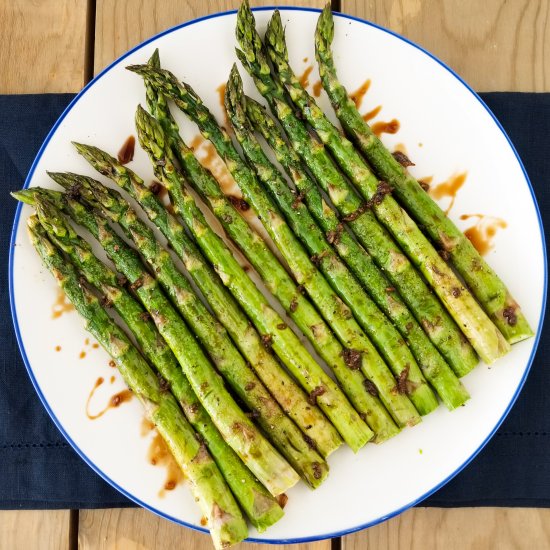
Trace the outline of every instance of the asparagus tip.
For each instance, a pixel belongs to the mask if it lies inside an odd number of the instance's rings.
[[[141,75],[144,75],[146,71],[147,67],[147,65],[143,65],[137,64],[136,65],[132,65],[126,66],[126,69],[132,72],[134,72]]]
[[[160,68],[160,59],[159,50],[160,49],[156,48],[150,58],[148,62],[148,65],[156,68]]]
[[[315,38],[318,45],[319,41],[323,41],[326,43],[324,46],[326,50],[332,42],[334,34],[334,23],[333,16],[331,8],[330,3],[327,4],[319,16],[316,28]]]
[[[9,194],[15,199],[26,204],[34,205],[36,201],[35,193],[28,189],[21,189],[23,190],[13,191]]]

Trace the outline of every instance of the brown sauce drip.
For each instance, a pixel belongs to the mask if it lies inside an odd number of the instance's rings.
[[[312,90],[313,94],[315,97],[319,97],[321,94],[322,88],[322,84],[321,80],[319,80],[313,85]]]
[[[110,382],[112,385],[115,381],[115,377],[114,375],[110,377]]]
[[[460,219],[465,220],[472,218],[477,218],[477,223],[464,231],[465,236],[471,241],[473,245],[480,254],[485,255],[494,247],[493,240],[496,234],[499,229],[505,229],[507,225],[506,221],[502,219],[481,214],[465,214],[460,216]]]
[[[458,192],[465,182],[467,177],[467,171],[459,174],[451,176],[449,179],[430,188],[430,196],[435,199],[440,199],[446,197],[450,197],[450,202],[444,213],[448,215],[452,208],[455,202],[456,196]]]
[[[159,492],[159,496],[161,497],[165,496],[165,492],[174,490],[178,484],[182,482],[184,478],[183,473],[177,464],[166,444],[160,435],[161,434],[156,433],[151,442],[148,453],[148,459],[151,464],[155,466],[161,466],[165,467],[167,474],[166,480],[163,487]]]
[[[121,164],[126,164],[132,161],[134,157],[135,147],[135,137],[132,135],[130,135],[123,144],[117,155],[118,159]]]
[[[308,61],[308,57],[304,57],[303,60],[304,63],[307,63]]]
[[[62,348],[60,347],[62,346],[59,345],[55,346],[55,350],[56,352],[60,352]]]
[[[122,391],[112,396],[106,406],[96,414],[91,414],[89,410],[90,403],[97,389],[104,383],[104,377],[99,377],[96,382],[89,395],[86,404],[86,415],[90,420],[94,420],[102,416],[110,409],[119,407],[122,404],[131,400],[134,394],[128,389]]]
[[[92,348],[94,349],[98,349],[99,348],[99,344],[96,342],[92,344]]]
[[[303,74],[299,77],[299,81],[302,87],[306,88],[309,84],[309,77],[313,69],[313,65],[309,65],[304,71]]]
[[[396,134],[400,128],[400,124],[397,119],[393,119],[388,122],[383,121],[373,124],[371,128],[375,135],[379,136],[385,133],[388,134]]]
[[[52,307],[52,318],[56,319],[60,317],[64,314],[74,310],[74,306],[68,301],[64,292],[62,289],[58,289],[57,297]]]
[[[368,91],[371,85],[371,80],[367,79],[358,89],[351,93],[349,97],[355,104],[358,110],[362,103],[364,97]]]
[[[154,195],[165,205],[169,205],[169,199],[168,192],[165,186],[155,179],[150,185],[149,188]]]
[[[88,346],[90,345],[90,341],[89,338],[86,338],[84,342],[84,345]]]
[[[154,424],[148,419],[145,417],[143,417],[141,425],[141,430],[140,432],[142,437],[144,437],[150,433],[154,428]]]
[[[288,497],[284,492],[276,497],[279,505],[284,509],[288,501]]]
[[[218,154],[214,146],[200,135],[198,135],[191,141],[190,146],[193,150],[197,158],[203,167],[210,171],[219,184],[222,191],[225,195],[234,195],[242,199],[242,195],[231,174],[223,161]]]
[[[379,114],[382,109],[382,105],[378,105],[378,106],[364,114],[362,117],[365,122],[368,122],[374,118]]]
[[[83,350],[82,350],[79,355],[79,359],[84,359],[86,356],[86,352]]]
[[[200,521],[201,526],[207,526],[208,522],[207,518],[203,516]]]

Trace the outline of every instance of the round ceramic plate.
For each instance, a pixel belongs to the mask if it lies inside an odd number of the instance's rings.
[[[432,186],[461,174],[467,175],[449,215],[461,226],[491,240],[487,258],[517,298],[537,336],[514,346],[511,353],[489,368],[481,363],[464,381],[472,396],[467,405],[452,413],[441,407],[420,425],[379,446],[369,445],[355,455],[347,448],[330,457],[331,472],[328,480],[314,493],[301,484],[290,491],[285,517],[263,535],[251,530],[251,539],[269,542],[304,541],[335,536],[375,524],[419,502],[447,482],[470,461],[494,433],[515,400],[526,378],[540,333],[546,288],[545,247],[540,217],[529,181],[515,150],[491,112],[457,75],[428,53],[395,34],[358,19],[338,14],[335,18],[334,56],[341,80],[351,92],[370,78],[371,84],[360,109],[366,112],[383,105],[374,121],[399,120],[399,132],[382,136],[389,149],[404,148],[416,165],[410,169],[419,178],[432,177]],[[146,459],[153,434],[143,435],[141,406],[134,399],[92,421],[86,416],[86,402],[99,376],[105,379],[88,404],[91,415],[100,410],[112,395],[125,387],[104,352],[89,343],[81,321],[73,310],[53,319],[51,313],[58,296],[57,285],[40,263],[25,234],[25,222],[32,209],[24,207],[17,210],[11,252],[10,275],[12,313],[21,351],[34,385],[56,424],[83,459],[100,475],[130,499],[162,516],[202,531],[200,513],[184,482],[171,491],[162,490],[167,472]],[[158,46],[164,66],[192,85],[222,122],[219,88],[226,80],[234,60],[236,14],[232,11],[196,20],[160,34],[127,53],[92,81],[69,106],[47,137],[28,176],[26,186],[52,186],[45,170],[81,172],[98,177],[72,148],[71,140],[94,144],[114,154],[133,131],[135,107],[145,99],[142,79],[124,69],[128,64],[144,63]],[[303,74],[314,64],[314,29],[319,14],[311,9],[282,9],[293,68]],[[149,181],[154,177],[145,154],[138,149],[131,167]],[[177,114],[185,138],[190,141],[198,134],[197,128]],[[272,10],[255,11],[261,33]],[[313,91],[319,76],[315,68],[306,76]],[[324,92],[318,99],[324,109],[333,116]],[[255,92],[249,77],[245,77],[246,91]],[[487,217],[462,218],[477,213]]]

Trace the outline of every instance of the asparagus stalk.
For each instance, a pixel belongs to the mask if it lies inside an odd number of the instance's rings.
[[[242,2],[237,19],[237,38],[244,51],[237,50],[237,55],[243,65],[253,78],[259,91],[267,100],[286,132],[294,148],[302,158],[319,184],[329,195],[333,203],[349,224],[356,236],[398,290],[433,342],[459,376],[465,375],[477,364],[477,358],[474,351],[437,298],[433,296],[424,281],[384,228],[380,225],[371,211],[362,209],[363,202],[353,188],[346,189],[346,181],[321,143],[312,137],[302,122],[298,119],[289,105],[283,88],[279,82],[273,79],[260,37],[256,31],[254,18],[247,2]]]
[[[111,228],[103,217],[71,197],[80,195],[78,189],[73,187],[66,201],[71,216],[89,230],[105,250],[119,272],[123,274],[151,316],[161,334],[174,353],[194,391],[225,440],[266,488],[275,496],[283,492],[298,481],[298,476],[275,450],[238,406],[225,388],[222,381],[198,344],[195,338],[159,287],[157,282],[144,268],[140,259]]]
[[[396,382],[389,372],[385,380],[379,373],[385,366],[382,361],[376,365],[375,361],[380,358],[374,348],[363,334],[353,319],[344,317],[351,314],[311,262],[286,225],[276,212],[276,208],[273,204],[273,209],[264,209],[259,216],[269,221],[269,228],[278,227],[277,235],[271,230],[272,237],[278,238],[278,243],[287,263],[294,261],[291,268],[298,280],[317,300],[317,305],[321,306],[328,314],[333,326],[344,332],[345,343],[357,350],[356,355],[363,351],[363,367],[372,370],[377,377],[370,373],[373,381],[378,387],[383,401],[393,414],[400,425],[414,424],[420,419],[407,397],[396,392]],[[163,174],[173,175],[174,167],[168,164],[161,149],[166,149],[160,125],[142,110],[138,115],[138,135],[141,144],[150,154],[158,175],[163,182],[167,179]],[[237,180],[247,181],[250,185],[254,177],[251,171],[246,172],[246,167],[233,147],[229,146],[225,152],[228,157],[232,154],[229,166]],[[214,142],[216,133],[221,131],[219,126],[205,108],[201,121],[209,116],[209,128],[208,133]],[[301,254],[302,264],[295,263],[295,257]],[[369,358],[379,370],[370,369]],[[242,190],[245,190],[244,184],[240,183]],[[254,197],[247,195],[251,202]],[[346,323],[354,324],[346,328]],[[169,190],[174,186],[168,185]],[[245,175],[244,179],[238,177]]]
[[[80,314],[86,321],[86,328],[106,350],[116,363],[126,383],[143,405],[148,419],[153,423],[167,444],[176,461],[188,478],[194,495],[207,519],[215,547],[221,549],[242,541],[247,535],[247,527],[236,502],[204,444],[198,441],[171,393],[164,391],[158,378],[125,334],[105,312],[95,296],[81,283],[74,267],[66,261],[48,239],[36,216],[30,216],[28,223],[30,238],[41,259]]]
[[[365,379],[360,372],[349,369],[343,359],[343,348],[318,313],[304,296],[263,240],[252,230],[223,193],[215,179],[198,164],[194,165],[188,156],[183,156],[184,167],[191,175],[190,182],[206,201],[227,232],[257,270],[267,287],[280,301],[283,306],[332,369],[338,381],[358,412],[363,416],[374,431],[378,443],[396,434],[398,430],[388,413],[377,398],[369,393],[364,385]],[[349,445],[356,451],[371,436],[358,416],[350,411],[348,404],[339,391],[334,393],[338,401],[334,402],[333,397],[327,394],[327,386],[317,376],[323,372],[291,332],[276,327],[287,327],[278,315],[267,323],[264,311],[270,311],[269,305],[240,267],[222,241],[213,234],[212,238],[219,250],[217,255],[205,243],[200,245],[211,262],[220,270],[220,256],[224,257],[222,279],[234,294],[257,327],[272,343],[273,349],[306,390],[315,394],[324,391],[316,400]],[[200,117],[208,121],[208,113],[192,89],[186,85],[178,83],[177,79],[167,71],[146,66],[137,66],[130,69],[145,76],[158,90],[176,99],[176,104],[183,109],[192,104],[192,110],[198,109]],[[197,225],[199,245],[209,227],[204,228],[197,224],[196,220],[200,213],[191,199],[186,197],[181,177],[170,163],[170,170],[163,170],[164,175],[169,173],[179,180],[173,183],[170,177],[163,181],[172,195],[173,201],[191,229]],[[340,407],[349,412],[342,414],[335,410]],[[294,338],[291,346],[288,338]]]
[[[393,187],[394,193],[410,214],[438,246],[449,255],[453,265],[465,281],[471,291],[484,308],[491,319],[510,343],[518,342],[532,336],[533,332],[519,306],[495,272],[480,255],[472,244],[415,179],[393,156],[362,117],[344,87],[338,80],[330,46],[334,36],[334,24],[330,7],[326,6],[319,18],[315,36],[316,56],[323,86],[344,129],[379,175]]]
[[[416,224],[390,194],[392,189],[387,182],[380,182],[350,141],[342,135],[316,104],[289,66],[283,27],[279,12],[275,11],[269,23],[266,35],[267,48],[272,62],[280,79],[285,86],[294,104],[298,106],[307,120],[317,132],[321,140],[330,150],[338,164],[373,210],[377,218],[388,230],[411,260],[425,277],[481,358],[489,364],[510,351],[510,345],[450,267],[442,258]]]
[[[186,268],[212,308],[216,316],[230,334],[234,342],[283,409],[296,423],[308,439],[312,439],[321,455],[326,457],[339,447],[342,441],[337,432],[317,406],[311,404],[305,393],[262,343],[258,333],[236,301],[207,262],[175,217],[168,213],[157,197],[144,192],[143,182],[130,171],[125,170],[116,159],[109,158],[115,169],[117,183],[139,202],[149,218],[162,232],[176,253],[183,261]],[[200,166],[190,149],[186,147],[179,135],[179,129],[168,108],[165,97],[157,93],[153,87],[146,83],[147,102],[151,111],[160,122],[173,148],[179,152],[179,157],[188,159],[186,163]],[[157,49],[148,63],[157,67],[161,66]]]
[[[225,331],[213,318],[194,292],[188,281],[177,269],[170,256],[158,243],[149,227],[139,220],[136,213],[116,191],[108,189],[92,179],[68,174],[50,174],[55,181],[70,189],[76,185],[83,200],[120,225],[133,241],[184,318],[195,333],[226,380],[248,407],[252,410],[260,425],[280,451],[312,487],[318,486],[328,474],[328,467],[318,453],[308,445],[297,428],[282,410],[235,349]],[[274,455],[274,450],[266,447]]]
[[[301,201],[305,202],[310,212],[340,256],[371,296],[378,306],[395,325],[407,342],[426,378],[434,388],[447,407],[451,410],[465,403],[469,396],[466,390],[431,342],[389,281],[377,267],[368,253],[348,232],[347,228],[338,218],[335,212],[327,205],[315,183],[311,179],[297,154],[286,142],[282,131],[270,116],[264,107],[254,100],[246,97],[246,110],[248,118],[272,148],[278,160],[294,183],[298,192],[293,203],[300,212],[302,208]],[[274,198],[289,193],[281,191],[273,194]]]
[[[74,231],[64,218],[60,211],[50,200],[48,195],[32,188],[30,198],[20,197],[15,192],[14,196],[34,205],[41,224],[54,244],[66,253],[75,266],[88,282],[100,291],[108,303],[112,305],[132,332],[144,355],[168,383],[172,392],[178,401],[188,420],[204,441],[241,507],[254,526],[261,532],[279,520],[283,514],[282,508],[263,486],[258,482],[232,449],[227,445],[193,391],[171,350],[158,332],[153,322],[138,301],[121,285],[125,284],[116,273],[100,261],[93,253],[89,244]],[[54,200],[63,208],[63,199],[60,193]]]
[[[396,381],[369,339],[373,340],[396,376],[401,379],[406,378],[410,384],[403,383],[400,387],[404,394],[408,394],[420,414],[427,414],[436,408],[438,403],[405,342],[391,323],[373,302],[336,254],[313,219],[305,205],[295,200],[284,178],[264,153],[246,116],[242,81],[234,65],[226,86],[225,102],[226,110],[236,136],[249,163],[255,170],[258,180],[270,190],[270,195],[264,192],[259,185],[241,185],[245,195],[254,205],[267,230],[279,247],[296,278],[306,289],[315,285],[316,301],[322,312],[321,303],[330,304],[329,311],[334,311],[334,303],[341,304],[340,299],[350,308],[342,310],[347,314],[326,318],[338,334],[344,334],[347,341],[351,342],[350,334],[354,341],[353,348],[362,350],[366,367],[366,376],[373,380],[380,392],[381,399],[400,425],[419,420],[409,404],[396,389]],[[311,259],[292,234],[291,229],[312,255]],[[274,202],[278,204],[289,224],[284,223]],[[280,223],[271,223],[275,215],[280,219]]]

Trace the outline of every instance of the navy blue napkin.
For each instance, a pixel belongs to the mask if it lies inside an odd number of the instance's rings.
[[[49,418],[31,384],[17,348],[9,307],[7,276],[0,291],[0,509],[96,508],[130,506],[130,502],[96,475],[71,448]],[[536,358],[524,389],[512,411],[493,439],[468,467],[421,505],[449,507],[468,506],[550,506],[550,403],[547,396],[550,385],[550,370],[545,369],[545,359],[550,356],[550,329],[548,325],[543,333]],[[73,95],[52,95],[0,96],[0,195],[3,199],[0,221],[0,264],[7,275],[9,242],[16,201],[9,198],[8,192],[21,187],[33,160],[46,135]],[[524,162],[534,187],[543,218],[550,220],[550,156],[547,145],[550,132],[550,94],[489,93],[481,95],[509,134]]]

